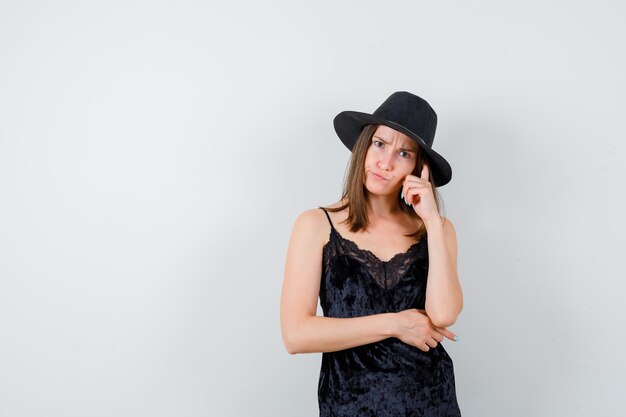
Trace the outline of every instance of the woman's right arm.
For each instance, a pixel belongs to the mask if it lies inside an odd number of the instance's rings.
[[[396,313],[387,313],[351,318],[333,318],[316,316],[317,306],[322,270],[322,251],[325,240],[320,229],[320,224],[326,220],[322,211],[318,209],[313,209],[304,212],[296,219],[289,242],[285,266],[285,272],[282,291],[280,312],[282,336],[286,349],[290,354],[320,352],[332,352],[379,341],[391,337],[396,337],[425,351],[434,346],[443,339],[442,331],[453,334],[444,329],[436,330],[425,314],[414,309]]]

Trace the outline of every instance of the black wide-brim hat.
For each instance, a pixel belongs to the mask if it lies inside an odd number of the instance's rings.
[[[427,101],[409,92],[400,91],[392,94],[371,114],[353,111],[343,111],[334,118],[334,127],[337,134],[346,147],[351,150],[363,128],[367,125],[385,125],[402,133],[413,139],[426,154],[431,170],[430,175],[436,187],[445,185],[451,180],[452,172],[450,165],[442,156],[432,149],[437,123],[437,115]]]

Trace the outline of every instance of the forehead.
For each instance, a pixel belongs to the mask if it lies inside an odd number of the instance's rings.
[[[373,136],[375,136],[385,140],[386,141],[394,144],[400,148],[411,149],[417,151],[418,147],[415,141],[408,136],[403,133],[384,125],[380,125],[376,130]]]

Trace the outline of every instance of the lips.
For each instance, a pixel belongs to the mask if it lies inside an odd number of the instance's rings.
[[[380,175],[372,171],[370,171],[373,175],[375,178],[386,181],[389,180]]]

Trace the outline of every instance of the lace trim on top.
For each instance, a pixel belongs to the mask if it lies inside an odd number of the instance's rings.
[[[359,248],[357,244],[353,241],[345,238],[335,229],[331,221],[331,229],[329,240],[324,247],[325,258],[324,267],[324,273],[328,270],[330,260],[340,255],[348,256],[358,261],[381,288],[390,289],[396,285],[406,274],[413,263],[417,258],[416,253],[418,249],[427,239],[423,238],[409,247],[406,252],[398,253],[386,262],[382,260],[369,250]]]

